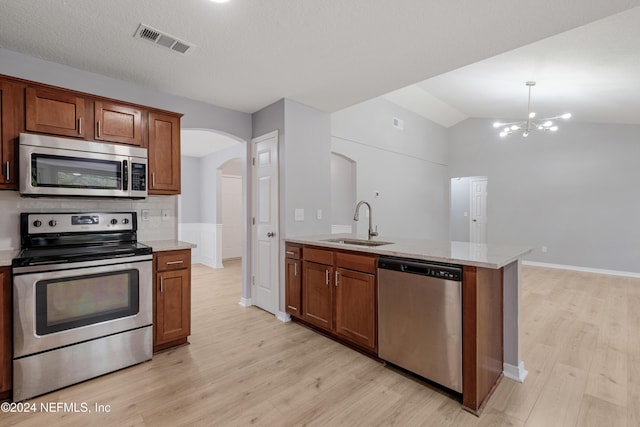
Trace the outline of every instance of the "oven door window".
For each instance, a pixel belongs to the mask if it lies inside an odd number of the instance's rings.
[[[120,318],[137,314],[139,310],[139,289],[138,270],[133,269],[121,271],[62,278],[43,280],[36,283],[36,332],[39,336]]]
[[[122,165],[120,161],[79,158],[38,154],[32,154],[32,187],[52,187],[94,189],[113,189],[118,190],[122,188],[122,180],[123,176]]]

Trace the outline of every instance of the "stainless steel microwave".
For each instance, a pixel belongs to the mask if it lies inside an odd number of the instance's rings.
[[[21,133],[19,143],[19,157],[20,193],[25,196],[67,196],[100,197],[143,198],[147,197],[147,150],[143,148],[68,139],[41,135]]]

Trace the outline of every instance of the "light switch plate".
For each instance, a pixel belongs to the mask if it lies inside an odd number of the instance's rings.
[[[294,212],[294,220],[297,221],[304,221],[304,209],[300,208],[296,208]]]
[[[323,219],[322,218],[322,213],[323,215],[322,209],[317,209],[316,215],[316,219],[319,220]]]

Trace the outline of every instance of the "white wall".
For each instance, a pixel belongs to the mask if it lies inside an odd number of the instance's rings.
[[[564,123],[557,133],[532,133],[526,140],[516,135],[510,138],[500,138],[488,119],[469,119],[451,128],[451,176],[488,176],[488,243],[531,246],[535,251],[526,258],[532,261],[617,271],[640,272],[640,227],[636,226],[640,213],[640,199],[638,195],[640,147],[638,140],[640,125],[614,125],[570,122]],[[541,252],[542,245],[549,249],[546,253]]]
[[[381,240],[386,236],[409,237],[436,239],[448,239],[449,185],[447,131],[442,127],[383,99],[375,99],[332,114],[332,141],[331,150],[357,162],[357,200],[364,199],[372,204],[374,226],[378,225]],[[366,208],[361,208],[363,212],[357,226],[358,233],[366,236],[368,223],[365,212]],[[404,131],[394,128],[391,121],[395,117],[404,121]],[[379,197],[374,196],[379,191]]]

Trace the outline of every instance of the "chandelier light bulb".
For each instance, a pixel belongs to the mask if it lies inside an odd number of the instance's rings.
[[[545,122],[545,124],[544,122],[542,126],[547,127],[549,127],[553,125],[553,122],[549,120]]]
[[[553,132],[554,132],[558,130],[558,127],[557,126],[553,126],[548,129]]]
[[[572,114],[570,113],[565,113],[560,116],[561,118],[566,120],[567,119],[571,118],[572,116]]]
[[[526,138],[527,136],[528,138],[529,133],[530,132],[527,131],[523,132],[522,136]]]
[[[529,114],[529,118],[535,118],[536,114],[535,112],[530,112]]]
[[[504,124],[500,122],[494,122],[493,125],[494,128],[497,128],[502,126]]]
[[[504,137],[508,134],[507,133],[503,131],[502,132],[501,131],[499,135],[500,137]]]
[[[515,131],[516,130],[520,129],[521,128],[517,125],[512,125],[510,129]]]

